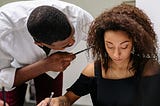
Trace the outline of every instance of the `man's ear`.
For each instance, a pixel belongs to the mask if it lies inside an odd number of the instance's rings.
[[[44,46],[42,42],[34,42],[35,44],[41,47],[43,47]]]

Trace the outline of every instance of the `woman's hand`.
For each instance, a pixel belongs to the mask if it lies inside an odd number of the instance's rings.
[[[62,96],[58,97],[52,98],[50,104],[49,103],[50,100],[49,99],[51,98],[47,98],[41,101],[37,106],[70,106],[70,103],[65,96]]]

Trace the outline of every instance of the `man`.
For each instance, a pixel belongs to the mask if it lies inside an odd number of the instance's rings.
[[[71,62],[76,56],[68,51],[72,50],[76,46],[79,41],[86,39],[89,26],[93,19],[91,15],[82,9],[72,4],[56,0],[35,0],[33,1],[24,1],[16,2],[5,5],[0,8],[0,63],[0,88],[3,84],[7,90],[6,94],[7,102],[10,106],[21,106],[23,105],[26,88],[26,82],[34,78],[34,81],[36,90],[37,104],[46,97],[48,97],[53,90],[55,96],[60,96],[62,93],[62,72],[69,66]],[[0,93],[0,98],[2,98],[2,93]]]

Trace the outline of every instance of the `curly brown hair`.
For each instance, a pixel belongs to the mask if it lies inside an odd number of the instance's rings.
[[[128,35],[133,41],[134,53],[132,54],[133,62],[133,68],[137,69],[139,62],[141,62],[143,63],[146,59],[151,58],[155,60],[158,60],[157,51],[157,37],[153,29],[152,24],[150,20],[146,14],[141,10],[138,8],[137,7],[125,4],[122,4],[115,7],[110,10],[107,10],[105,11],[96,18],[92,23],[90,27],[89,34],[87,41],[88,46],[94,46],[92,49],[92,53],[93,59],[97,60],[101,60],[105,69],[109,68],[108,67],[108,63],[109,57],[106,51],[104,41],[104,33],[109,30],[118,31],[125,31]],[[138,61],[137,59],[138,57]]]

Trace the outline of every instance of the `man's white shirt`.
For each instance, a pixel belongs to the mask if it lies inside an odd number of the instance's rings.
[[[93,17],[87,12],[79,7],[75,6],[75,5],[57,0],[34,0],[32,1],[21,1],[10,3],[1,7],[0,10],[0,26],[1,24],[0,31],[0,87],[5,86],[8,91],[12,90],[13,85],[16,71],[17,68],[20,68],[33,63],[37,61],[46,57],[46,53],[41,48],[34,44],[34,41],[27,29],[26,23],[30,13],[31,13],[33,9],[39,6],[44,5],[48,5],[53,6],[61,11],[65,14],[66,14],[69,20],[73,25],[75,29],[75,35],[74,33],[75,40],[75,44],[71,47],[67,48],[62,51],[68,51],[68,52],[74,48],[81,40],[86,40],[89,27],[89,26],[93,20]],[[55,78],[58,74],[58,72],[55,72],[51,70],[51,71],[47,72],[47,74],[53,78]],[[56,52],[55,50],[51,50],[49,54]]]

